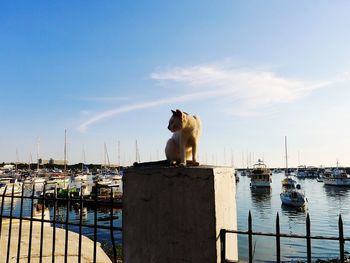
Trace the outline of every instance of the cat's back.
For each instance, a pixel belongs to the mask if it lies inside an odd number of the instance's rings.
[[[199,139],[199,138],[201,134],[201,122],[200,118],[196,115],[192,115],[194,116],[190,116],[191,120],[190,123],[191,123],[190,127],[191,125],[190,131],[191,129],[191,137],[195,138],[196,140]]]
[[[196,121],[199,126],[201,125],[201,121],[199,117],[196,115],[193,116],[193,117]]]

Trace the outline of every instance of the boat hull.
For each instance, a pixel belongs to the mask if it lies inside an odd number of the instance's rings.
[[[280,194],[280,198],[283,205],[294,207],[303,207],[306,203],[307,202],[305,196],[298,192],[294,191],[287,191],[289,192],[284,192]]]
[[[323,181],[325,185],[336,186],[350,186],[350,178],[324,178]]]
[[[270,181],[251,181],[250,186],[252,188],[269,188],[271,184]]]

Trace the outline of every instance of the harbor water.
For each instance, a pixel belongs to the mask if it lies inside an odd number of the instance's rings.
[[[105,227],[108,229],[97,229],[97,241],[109,256],[112,257],[113,253],[113,249],[110,228],[111,226],[121,228],[122,226],[122,210],[118,208],[114,208],[107,205],[98,205],[97,212],[97,226]],[[67,205],[57,202],[56,207],[56,227],[59,228],[66,229],[65,221],[66,223],[67,211],[69,211],[69,223],[79,224],[81,219],[81,224],[90,226],[95,224],[94,217],[95,219],[95,214],[94,203],[89,202],[91,205],[86,202],[82,209],[80,209],[78,202],[71,202],[70,208],[67,210]],[[33,203],[33,217],[40,219],[42,218],[41,210],[37,211],[36,207],[37,199],[32,203],[32,199],[23,199],[23,217],[30,218],[31,214],[31,208]],[[12,216],[20,216],[21,198],[13,198],[13,203]],[[11,214],[11,197],[7,195],[4,199],[4,205],[2,213],[7,216]],[[82,227],[82,234],[93,240],[94,238],[94,227]],[[116,247],[120,247],[122,242],[122,232],[114,230],[113,235]],[[53,201],[47,202],[46,207],[49,210],[50,220],[53,220],[54,212],[54,208]],[[79,225],[69,225],[68,230],[79,233],[80,229]],[[30,197],[32,194],[31,187],[25,188],[24,195]],[[1,201],[0,203],[0,210],[1,208]],[[120,251],[118,251],[119,255],[120,257]]]
[[[284,173],[272,174],[272,183],[270,189],[250,189],[250,177],[240,176],[240,180],[237,184],[237,190],[236,194],[238,230],[248,230],[248,214],[251,210],[253,225],[253,231],[275,233],[276,225],[276,215],[279,214],[280,222],[280,232],[286,234],[295,234],[306,235],[306,216],[309,212],[311,224],[311,235],[331,236],[338,237],[338,218],[341,213],[344,224],[344,237],[350,237],[350,188],[325,186],[322,182],[318,182],[314,179],[297,179],[308,200],[308,206],[304,209],[287,208],[281,205],[280,194],[282,190],[281,181],[284,177]],[[253,245],[254,262],[275,262],[276,256],[276,237],[253,236]],[[281,238],[281,257],[284,262],[297,262],[306,260],[306,239]],[[312,240],[312,259],[330,259],[339,257],[339,241]],[[99,207],[97,213],[98,225],[110,226],[112,221],[114,227],[122,227],[122,210],[113,208],[113,214],[111,219],[110,207]],[[94,224],[94,206],[84,207],[81,211],[79,207],[72,206],[69,210],[69,221],[73,223],[79,223],[81,212],[83,213],[82,224]],[[99,229],[97,233],[97,239],[105,250],[111,250],[111,231]],[[238,235],[239,257],[242,261],[248,260],[248,239],[246,235]],[[65,222],[67,206],[58,206],[56,213],[56,221]],[[30,216],[31,200],[24,200],[23,215]],[[11,205],[10,198],[5,197],[3,214],[9,214]],[[20,212],[20,199],[14,199],[14,205],[13,214],[18,216]],[[114,231],[114,237],[116,244],[120,246],[122,241],[122,232]],[[93,228],[84,227],[81,233],[93,239]],[[79,233],[79,226],[69,226],[69,230]],[[350,251],[350,242],[345,244],[345,252]],[[53,207],[49,206],[50,216],[53,220]],[[31,196],[31,189],[26,189],[25,195]],[[65,228],[65,224],[56,224],[57,227]]]
[[[350,237],[350,187],[324,186],[323,182],[317,182],[316,179],[296,179],[304,191],[309,203],[305,209],[299,209],[287,207],[281,205],[280,194],[282,190],[281,181],[284,177],[284,173],[272,174],[272,180],[271,189],[250,189],[250,178],[245,176],[240,176],[240,180],[237,184],[237,217],[239,230],[248,230],[248,214],[251,210],[253,231],[262,232],[275,233],[276,229],[276,215],[279,214],[280,226],[280,232],[284,234],[295,234],[306,235],[306,219],[307,213],[309,213],[311,225],[311,235],[330,236],[338,237],[338,222],[339,214],[342,215],[344,226],[344,237]],[[275,237],[253,236],[253,246],[254,262],[276,262],[276,241]],[[281,259],[285,262],[296,262],[305,260],[307,256],[306,251],[306,239],[285,238],[281,238]],[[320,259],[329,259],[339,257],[339,241],[317,240],[312,240],[312,256],[313,260]],[[238,235],[239,249],[239,258],[243,260],[248,260],[248,238],[244,235]],[[350,243],[345,243],[345,253],[350,250]]]

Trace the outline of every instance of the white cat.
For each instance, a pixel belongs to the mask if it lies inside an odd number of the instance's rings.
[[[185,112],[183,112],[177,109],[176,111],[171,110],[173,114],[169,121],[168,129],[173,132],[173,136],[169,139],[166,145],[165,152],[167,160],[171,163],[176,162],[182,166],[186,165],[187,161],[192,159],[192,164],[196,166],[200,164],[197,161],[197,151],[199,140],[201,133],[201,124],[200,119],[196,116],[191,116]]]

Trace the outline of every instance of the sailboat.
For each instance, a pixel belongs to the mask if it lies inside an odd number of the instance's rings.
[[[288,167],[287,149],[287,138],[285,135],[285,148],[286,164],[285,173],[285,177],[282,181],[282,186],[288,189],[289,188],[295,188],[296,183],[297,182],[290,177],[290,173]]]
[[[295,183],[297,182],[296,181],[289,177],[288,168],[287,144],[287,137],[285,137],[285,147],[286,161],[286,165],[285,174],[286,178],[282,180],[283,191],[280,195],[280,198],[283,205],[285,205],[295,207],[303,207],[307,202],[307,200],[304,193],[300,190],[300,185]]]

